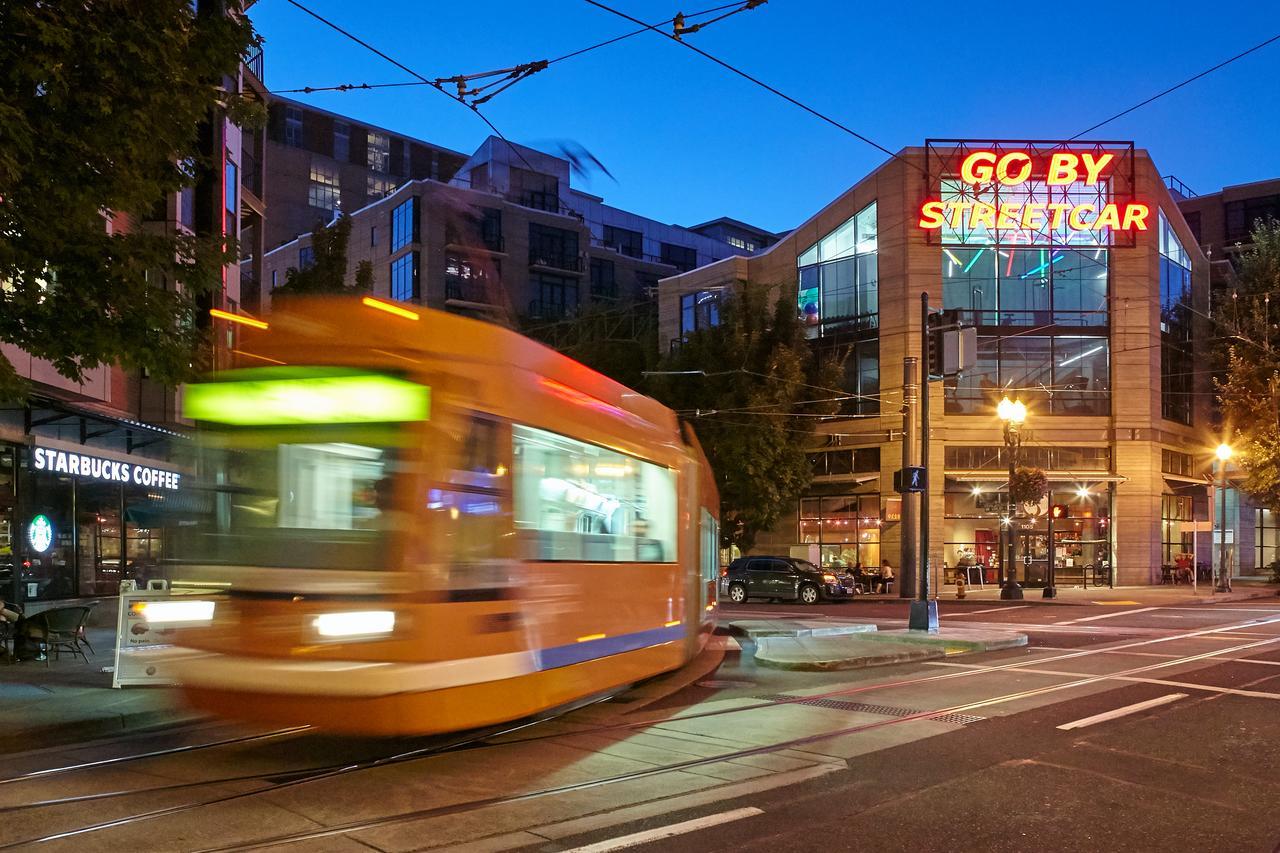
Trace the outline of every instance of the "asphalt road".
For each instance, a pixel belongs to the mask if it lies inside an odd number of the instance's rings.
[[[1206,606],[1069,606],[943,602],[943,624],[1012,628],[1029,634],[1028,648],[851,672],[808,673],[765,670],[725,637],[691,668],[605,702],[518,731],[474,736],[466,749],[426,754],[451,740],[403,742],[337,740],[299,732],[0,783],[0,841],[52,850],[199,850],[203,849],[362,850],[726,850],[1135,850],[1276,851],[1280,834],[1280,604],[1262,601]],[[243,730],[213,726],[9,758],[8,776],[244,735]],[[855,618],[898,628],[906,618],[906,603],[860,601],[811,607],[749,603],[722,616]],[[425,752],[370,767],[361,763],[408,750]],[[350,767],[303,781],[304,768]]]

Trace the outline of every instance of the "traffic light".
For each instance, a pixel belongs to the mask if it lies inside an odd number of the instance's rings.
[[[974,327],[961,327],[959,310],[950,309],[928,314],[927,362],[924,366],[926,375],[932,379],[939,379],[957,374],[971,368],[976,361],[977,331]]]
[[[1051,517],[1056,520],[1068,518],[1070,514],[1068,505],[1064,504],[1054,504],[1051,508]]]

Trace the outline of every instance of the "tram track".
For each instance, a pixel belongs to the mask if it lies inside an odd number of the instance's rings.
[[[565,714],[610,697],[606,695],[550,717],[470,733],[455,741],[374,758],[315,768],[276,771],[42,801],[0,809],[0,813],[237,782],[287,779],[279,784],[190,803],[183,803],[3,845],[1,851],[56,841],[179,814],[344,775],[465,750],[493,749],[546,740],[642,728],[661,734],[663,722],[683,722],[825,699],[1040,666],[1060,661],[1222,633],[1279,622],[1280,615],[1097,648],[1070,651],[1060,655],[857,686],[815,694],[791,696],[657,720],[638,720],[496,741],[500,737],[559,719]],[[1280,642],[1279,636],[1176,658],[1113,673],[1106,673],[990,699],[906,715],[717,756],[712,756],[589,782],[435,808],[380,819],[386,825],[456,813],[678,771],[767,753],[896,724],[959,713],[986,706],[1190,663]],[[252,849],[266,844],[293,843],[368,828],[362,824],[353,827],[315,830],[321,834],[242,843],[217,850]],[[114,762],[110,759],[52,770],[58,772],[92,768]],[[178,748],[120,758],[124,761],[184,751]],[[296,731],[291,729],[225,741],[251,740]],[[34,780],[51,772],[37,772],[2,781]]]

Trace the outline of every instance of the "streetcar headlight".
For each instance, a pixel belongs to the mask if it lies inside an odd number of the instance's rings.
[[[212,621],[215,609],[215,602],[206,600],[185,601],[181,600],[141,602],[134,604],[132,608],[151,624],[187,624]]]
[[[320,637],[331,638],[354,637],[368,637],[387,634],[393,630],[395,622],[395,615],[393,611],[380,610],[324,613],[315,617],[313,624]]]

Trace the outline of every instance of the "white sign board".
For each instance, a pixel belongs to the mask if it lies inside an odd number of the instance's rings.
[[[163,685],[176,683],[162,675],[160,663],[172,654],[175,628],[150,624],[143,614],[143,605],[149,602],[174,600],[183,594],[169,591],[162,582],[151,582],[160,588],[142,590],[134,589],[132,580],[121,584],[117,625],[116,650],[113,684],[114,688],[144,684]]]

